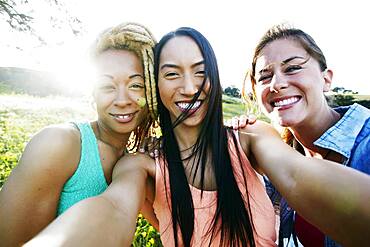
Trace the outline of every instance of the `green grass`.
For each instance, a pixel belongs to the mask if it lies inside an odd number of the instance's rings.
[[[355,94],[351,94],[349,95],[355,98],[355,101],[366,100],[370,101],[370,95],[361,95]]]
[[[270,123],[270,119],[262,113],[257,105],[257,103],[249,101],[247,102],[241,99],[232,97],[225,95],[223,95],[223,110],[224,120],[228,120],[235,116],[253,114],[258,117],[257,118]]]

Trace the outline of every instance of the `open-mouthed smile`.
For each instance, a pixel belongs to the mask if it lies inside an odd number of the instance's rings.
[[[187,102],[183,101],[176,102],[176,104],[179,110],[183,112],[185,112],[189,107],[189,114],[193,114],[195,112],[199,109],[203,102],[202,100],[196,100],[193,105],[190,108],[191,102]]]
[[[272,100],[272,102],[270,103],[272,107],[275,107],[281,109],[285,109],[290,107],[291,106],[292,106],[299,101],[300,101],[301,97],[302,96],[294,96],[290,97],[278,98]]]

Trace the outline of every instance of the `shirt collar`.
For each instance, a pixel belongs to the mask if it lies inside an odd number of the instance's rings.
[[[357,137],[362,129],[365,122],[370,116],[370,111],[366,108],[356,103],[350,106],[342,107],[335,108],[336,111],[342,115],[341,119],[333,126],[326,131],[321,137],[314,142],[314,145],[324,148],[329,149],[341,154],[348,159],[349,159],[353,145],[354,146]]]

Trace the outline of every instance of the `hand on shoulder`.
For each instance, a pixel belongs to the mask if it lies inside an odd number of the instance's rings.
[[[152,177],[155,177],[155,160],[146,153],[142,153],[136,152],[138,153],[128,154],[124,155],[123,157],[118,160],[113,171],[113,180],[118,174],[125,173],[135,170],[142,170]]]
[[[259,120],[252,124],[249,124],[239,129],[240,132],[244,134],[254,135],[263,136],[269,136],[267,135],[276,136],[280,136],[276,129],[270,124],[266,122]]]

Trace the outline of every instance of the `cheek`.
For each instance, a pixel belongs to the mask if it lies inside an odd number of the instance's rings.
[[[115,94],[113,93],[101,93],[97,92],[94,96],[94,100],[96,104],[98,110],[105,107],[110,104],[114,101]]]
[[[165,81],[164,83],[163,80],[159,79],[158,83],[158,87],[159,93],[160,95],[164,95],[166,90],[164,89],[166,89],[165,85],[166,85]]]
[[[266,86],[256,86],[255,89],[255,95],[259,104],[261,104],[265,105],[267,102],[268,104],[267,99],[269,92],[269,88]]]
[[[147,104],[145,97],[145,93],[144,90],[140,90],[142,91],[134,91],[130,93],[130,97],[131,101],[138,105],[140,108],[144,108]]]
[[[207,80],[204,86],[204,89],[203,90],[206,95],[208,95],[210,91],[211,85],[209,81],[210,80]]]
[[[170,83],[166,83],[162,81],[159,81],[158,84],[159,95],[161,99],[161,100],[165,105],[166,107],[166,102],[168,102],[170,100],[171,96],[175,90],[173,87],[171,87]]]

